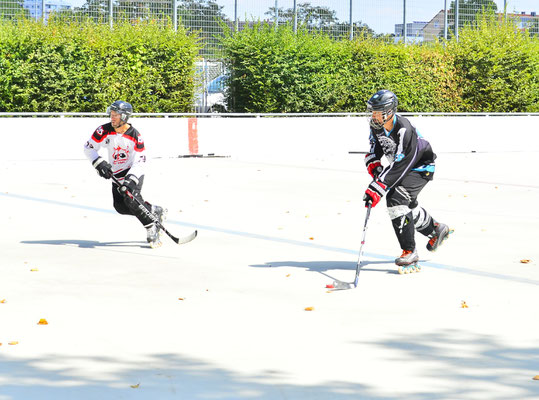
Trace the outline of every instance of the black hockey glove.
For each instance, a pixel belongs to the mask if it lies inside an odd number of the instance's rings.
[[[129,196],[129,194],[134,195],[138,185],[139,181],[137,177],[133,175],[127,175],[123,182],[122,186],[120,188],[120,193],[125,196]]]
[[[113,175],[112,166],[106,161],[103,158],[99,157],[95,160],[94,160],[92,164],[97,171],[100,176],[106,179],[110,179]]]

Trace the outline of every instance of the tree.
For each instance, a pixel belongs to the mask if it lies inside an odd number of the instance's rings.
[[[313,6],[308,2],[303,3],[298,3],[296,11],[298,25],[303,25],[310,29],[323,30],[327,30],[332,24],[337,22],[336,11],[329,9],[329,7]],[[289,8],[285,10],[282,7],[277,9],[279,20],[279,22],[290,23],[294,20],[294,8]],[[276,8],[271,6],[265,14],[271,17],[275,16]]]
[[[324,6],[314,6],[307,2],[297,4],[296,12],[298,25],[303,26],[310,30],[322,31],[328,33],[334,37],[348,37],[350,30],[350,26],[348,22],[340,22],[336,15],[336,11],[332,10],[328,7]],[[294,8],[285,9],[279,7],[277,10],[279,19],[279,23],[293,23],[294,19]],[[353,22],[354,37],[366,34],[371,35],[375,32],[366,25],[360,21]],[[272,7],[264,14],[272,18],[275,16],[276,7]]]
[[[484,13],[495,13],[497,10],[497,5],[494,0],[458,0],[459,11],[458,24],[459,29],[463,28],[467,24],[473,27],[477,26],[479,16]],[[448,26],[450,31],[454,34],[455,30],[456,2],[452,0],[448,14]]]
[[[228,23],[231,27],[231,22],[223,12],[224,6],[218,5],[216,1],[210,0],[183,0],[179,3],[178,14],[181,24],[187,29],[193,31],[197,31],[200,38],[205,47],[204,51],[208,56],[215,49],[219,48],[219,39],[223,34],[223,29],[222,22]]]

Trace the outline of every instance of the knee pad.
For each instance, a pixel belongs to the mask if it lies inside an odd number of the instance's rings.
[[[397,219],[403,216],[408,214],[411,210],[410,209],[407,205],[395,205],[393,206],[388,206],[387,209],[390,219],[393,220]]]

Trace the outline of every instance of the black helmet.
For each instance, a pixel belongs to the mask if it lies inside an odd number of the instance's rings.
[[[389,119],[393,117],[397,110],[398,102],[397,96],[393,92],[384,89],[377,92],[367,101],[367,112],[371,114],[369,124],[374,128],[380,129]],[[382,112],[383,122],[372,119],[372,111],[378,111]]]
[[[110,117],[111,111],[114,111],[120,114],[121,114],[121,120],[126,123],[133,112],[133,109],[131,104],[121,100],[119,100],[112,103],[112,105],[107,108],[107,113]]]

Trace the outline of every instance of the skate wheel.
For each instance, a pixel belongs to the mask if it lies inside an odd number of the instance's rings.
[[[157,241],[155,242],[151,242],[150,245],[151,248],[154,249],[158,248],[162,246],[162,242],[161,241]]]

